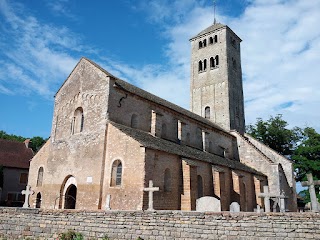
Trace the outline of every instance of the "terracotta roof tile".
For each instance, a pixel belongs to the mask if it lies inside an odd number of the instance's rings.
[[[0,139],[0,165],[7,167],[21,168],[28,169],[30,164],[30,161],[34,155],[32,149],[26,147],[25,143],[21,142],[12,141],[3,139]]]

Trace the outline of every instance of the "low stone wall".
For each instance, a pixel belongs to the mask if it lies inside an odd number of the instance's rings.
[[[253,213],[231,213],[227,212],[213,213],[170,211],[158,211],[154,212],[142,211],[110,211],[106,212],[100,211],[58,210],[23,209],[19,208],[0,208],[0,236],[10,239],[21,239],[29,237],[37,239],[56,239],[59,233],[71,230],[81,233],[85,236],[85,239],[101,239],[104,237],[111,239],[154,239],[243,239],[247,240],[254,239],[320,239],[320,214],[312,213],[263,213],[259,214]]]

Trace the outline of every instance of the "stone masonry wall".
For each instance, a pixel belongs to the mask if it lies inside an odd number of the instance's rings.
[[[110,239],[145,239],[244,239],[248,240],[253,239],[320,239],[320,214],[312,213],[263,213],[259,214],[253,213],[232,213],[227,212],[215,213],[168,211],[158,211],[154,212],[142,211],[111,211],[107,212],[99,211],[56,210],[23,209],[15,208],[0,208],[0,236],[10,239],[28,238],[27,237],[42,239],[57,239],[58,234],[70,230],[82,233],[86,239],[97,239],[107,237]]]

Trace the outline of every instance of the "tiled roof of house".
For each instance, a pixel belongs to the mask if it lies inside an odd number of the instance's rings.
[[[30,164],[30,161],[34,155],[32,149],[26,147],[26,144],[23,142],[19,142],[2,139],[0,139],[0,165],[6,167],[19,168],[28,169]]]
[[[195,148],[184,145],[182,145],[160,138],[152,136],[150,133],[141,130],[128,127],[114,122],[110,122],[113,126],[142,144],[144,147],[157,150],[162,151],[173,154],[193,160],[205,161],[214,165],[229,167],[229,168],[237,170],[241,170],[262,176],[266,176],[264,174],[253,169],[238,161],[225,158],[211,153],[205,152]]]

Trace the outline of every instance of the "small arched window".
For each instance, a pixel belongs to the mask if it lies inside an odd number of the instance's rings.
[[[206,47],[207,43],[207,40],[205,38],[203,41],[203,47]]]
[[[199,44],[199,49],[202,48],[202,41],[200,41]]]
[[[134,128],[138,128],[138,118],[137,114],[132,114],[131,119],[131,127]]]
[[[211,36],[209,39],[209,43],[212,44],[213,44],[213,38]]]
[[[206,71],[207,67],[207,60],[205,59],[203,63],[203,70]]]
[[[71,129],[72,130],[72,134],[78,133],[83,131],[84,123],[84,118],[83,109],[80,107],[76,109],[74,113],[73,121]]]
[[[111,180],[111,186],[120,186],[122,181],[122,164],[120,160],[115,160],[112,165]]]
[[[210,59],[210,67],[211,69],[215,67],[214,59],[212,56]]]
[[[236,61],[235,59],[232,59],[233,68],[236,69],[237,66]]]
[[[217,43],[218,42],[218,38],[216,34],[214,37],[214,42]]]
[[[198,67],[198,71],[201,72],[203,69],[202,65],[202,61],[199,61]]]
[[[38,171],[37,183],[37,187],[38,187],[42,186],[43,180],[43,175],[44,171],[43,167],[40,167]]]
[[[205,117],[206,119],[210,119],[210,107],[208,106],[206,107],[205,108]]]
[[[197,182],[198,198],[199,198],[203,197],[204,193],[203,195],[203,180],[201,176],[199,174],[197,177]]]
[[[167,127],[165,123],[163,123],[162,125],[161,134],[162,139],[163,138],[167,138]]]
[[[169,168],[168,167],[165,171],[164,176],[164,192],[170,192],[171,190],[171,173]]]
[[[215,65],[218,66],[219,64],[219,56],[217,54],[215,57]]]

